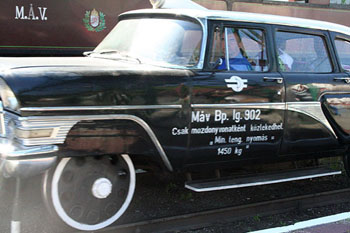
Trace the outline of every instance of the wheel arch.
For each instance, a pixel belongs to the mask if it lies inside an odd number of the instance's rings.
[[[73,153],[82,153],[91,155],[106,154],[129,154],[130,156],[137,155],[144,155],[152,157],[153,161],[162,167],[164,167],[169,171],[173,171],[173,168],[163,148],[155,134],[149,125],[145,121],[138,117],[133,115],[110,115],[105,117],[97,116],[81,116],[71,128],[68,133],[62,148],[64,151]]]

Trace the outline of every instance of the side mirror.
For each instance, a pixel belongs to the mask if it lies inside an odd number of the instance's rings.
[[[223,59],[222,58],[218,58],[215,62],[211,62],[209,63],[209,67],[211,70],[215,69],[219,66],[223,64]]]

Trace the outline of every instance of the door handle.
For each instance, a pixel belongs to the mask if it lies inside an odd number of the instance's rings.
[[[350,83],[350,78],[348,77],[342,77],[338,78],[334,78],[334,81],[343,81],[348,84]]]
[[[282,84],[283,82],[283,78],[279,77],[264,77],[263,79],[264,81],[277,82],[278,84]]]

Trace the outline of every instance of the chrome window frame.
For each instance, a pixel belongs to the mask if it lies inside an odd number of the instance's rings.
[[[164,14],[163,12],[158,12],[156,11],[151,14],[153,18],[157,15],[160,16],[168,15],[169,17],[184,18],[188,18],[192,20],[200,25],[202,29],[202,36],[200,56],[198,61],[196,65],[190,67],[175,65],[171,65],[163,66],[159,65],[156,63],[152,63],[151,65],[159,66],[161,67],[177,69],[192,70],[202,70],[204,67],[204,65],[206,50],[208,35],[208,19],[204,17],[197,17],[185,14],[167,14],[169,13]],[[151,15],[149,13],[143,14],[133,14],[125,13],[118,16],[121,21],[125,15],[126,19],[133,16],[137,17],[141,15],[145,18],[149,15]]]

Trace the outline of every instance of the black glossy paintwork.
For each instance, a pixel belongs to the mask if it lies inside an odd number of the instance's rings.
[[[325,107],[325,111],[331,123],[333,123],[334,128],[337,129],[338,134],[344,141],[349,142],[350,140],[350,125],[349,121],[350,117],[350,93],[348,94],[326,94],[322,97],[321,101]]]
[[[296,29],[292,27],[280,26],[273,29],[276,31],[297,32],[320,36],[323,38],[328,50],[328,54],[332,68],[332,72],[327,73],[307,72],[281,72],[285,85],[286,91],[286,102],[297,103],[305,103],[305,110],[307,107],[307,102],[312,102],[316,103],[321,101],[325,93],[344,91],[350,91],[350,89],[341,82],[335,81],[335,78],[340,78],[347,75],[339,70],[338,64],[328,32],[319,30],[305,29]],[[338,136],[332,132],[318,120],[304,113],[296,111],[287,111],[286,116],[285,128],[281,152],[282,156],[297,154],[302,158],[304,153],[317,153],[341,147],[338,140]],[[337,133],[337,129],[333,128],[334,132]],[[325,110],[324,105],[321,110]],[[325,116],[328,113],[324,112]]]
[[[192,122],[191,126],[195,128],[212,127],[216,127],[220,129],[223,127],[236,127],[237,132],[225,132],[221,133],[200,135],[196,134],[191,136],[191,152],[187,159],[187,163],[196,163],[206,161],[217,162],[231,160],[245,160],[254,158],[263,159],[270,157],[275,157],[278,153],[282,138],[284,119],[284,110],[253,108],[233,108],[225,109],[221,104],[252,104],[256,103],[266,105],[270,103],[283,103],[283,84],[278,84],[275,82],[265,82],[263,78],[266,74],[262,73],[253,73],[247,74],[232,71],[226,72],[224,71],[205,76],[198,76],[194,77],[192,96],[192,102],[195,104],[202,104],[217,105],[217,107],[211,109],[199,108],[201,107],[193,108],[193,112],[202,112],[211,116],[209,121],[203,122]],[[247,79],[247,87],[240,92],[236,92],[227,86],[225,80],[233,76],[238,76],[243,79]],[[280,126],[279,130],[265,131],[252,131],[250,127],[256,125],[270,125],[275,124]],[[253,114],[259,114],[259,119],[255,120],[249,120],[245,119],[245,115],[246,111],[253,111]],[[219,120],[221,114],[227,114],[227,119],[223,121]],[[279,77],[278,74],[269,73],[269,77]],[[259,141],[251,141],[253,137],[260,137]],[[238,113],[240,117],[235,117]]]
[[[318,121],[307,115],[299,112],[291,111],[287,111],[286,122],[286,126],[282,150],[282,154],[299,154],[311,152],[317,152],[337,148],[339,144],[337,139],[333,133]],[[308,74],[304,73],[302,74],[282,73],[286,84],[286,102],[305,102],[305,107],[307,107],[307,102],[317,102],[323,93],[330,91],[338,91],[343,88],[333,81],[333,78],[342,76],[344,74]]]
[[[143,105],[158,105],[181,104],[181,99],[186,98],[188,91],[185,84],[190,76],[193,76],[193,72],[189,71],[172,69],[165,69],[159,68],[127,62],[113,61],[105,59],[77,58],[71,58],[64,64],[53,65],[55,60],[48,64],[39,64],[44,60],[40,59],[36,60],[33,58],[26,61],[32,65],[28,67],[14,68],[8,72],[0,74],[14,92],[20,103],[21,107],[47,107],[80,106]],[[37,61],[38,65],[34,65]]]
[[[59,64],[62,60],[57,60],[59,65],[53,66],[54,61],[49,61],[51,66],[35,65],[35,60],[31,61],[32,66],[21,68],[12,68],[10,72],[1,75],[13,91],[20,102],[21,107],[54,107],[77,106],[140,106],[140,110],[104,111],[77,111],[26,112],[25,116],[36,115],[79,115],[90,114],[94,115],[109,114],[128,114],[137,116],[146,122],[154,132],[170,159],[175,165],[179,154],[183,156],[187,147],[187,136],[169,139],[171,128],[176,127],[182,128],[188,126],[189,118],[189,82],[195,73],[187,70],[169,69],[149,66],[127,61],[112,61],[104,59],[75,58],[69,60],[66,64]],[[142,109],[142,106],[162,105],[165,109]],[[135,145],[134,138],[129,137],[127,145]],[[168,109],[167,105],[179,105],[180,109]],[[137,147],[139,154],[143,147]],[[37,59],[38,64],[44,60]],[[99,149],[103,149],[102,143]],[[98,149],[91,146],[90,149]]]

